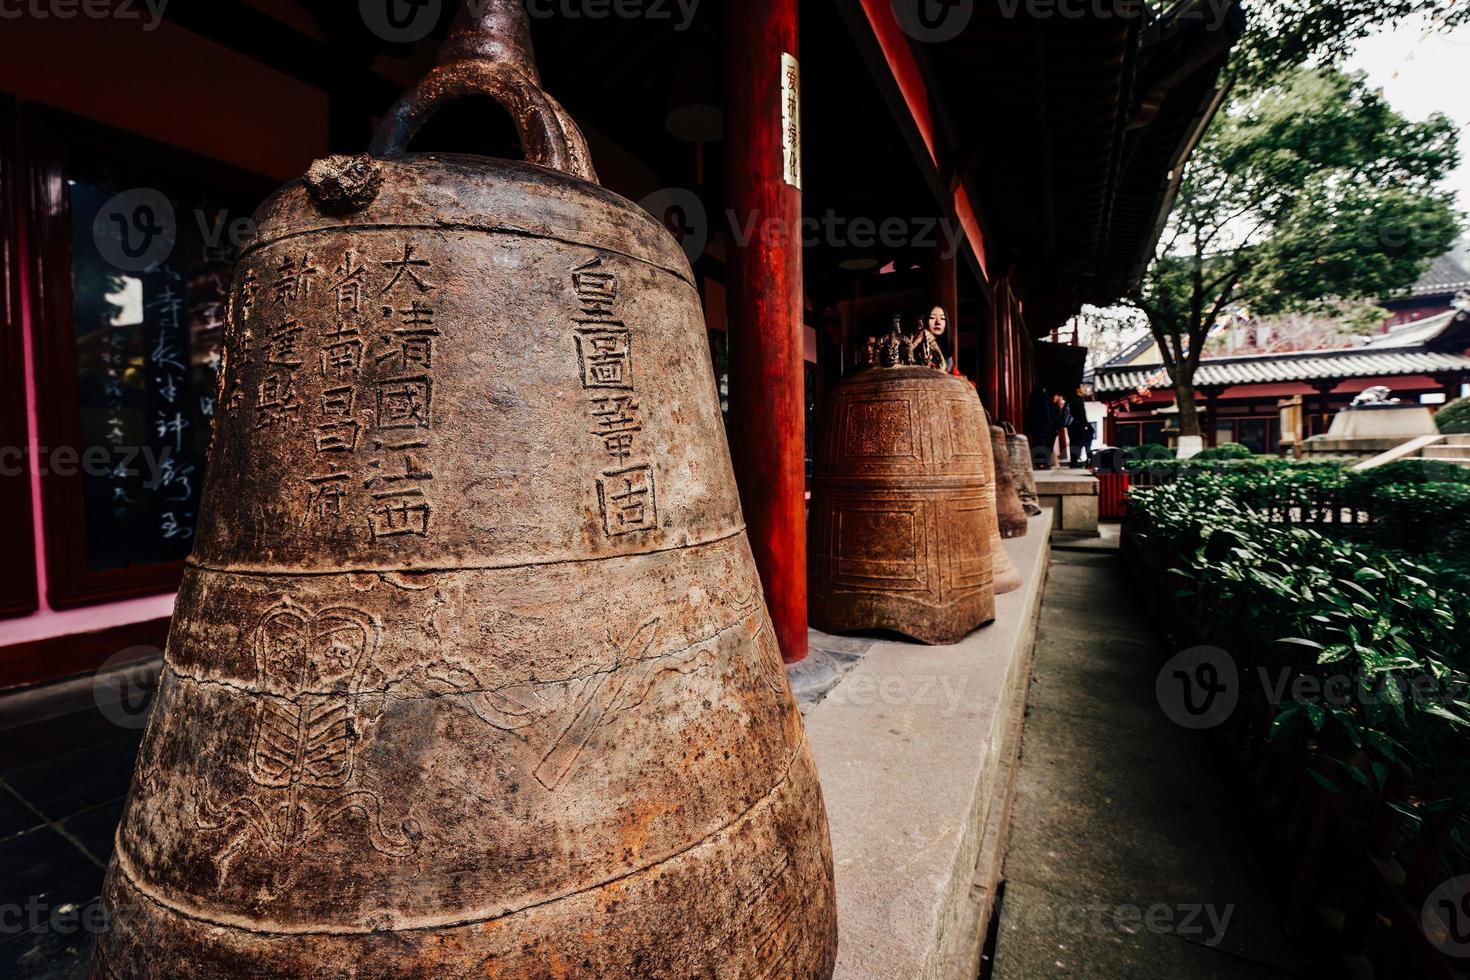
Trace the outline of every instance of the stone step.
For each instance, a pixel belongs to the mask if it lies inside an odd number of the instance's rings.
[[[1470,457],[1462,456],[1456,456],[1436,455],[1436,452],[1444,452],[1444,449],[1436,451],[1426,451],[1422,458],[1427,460],[1455,464],[1470,468]]]
[[[1470,434],[1461,433],[1463,434],[1450,434],[1445,437],[1445,443],[1454,446],[1470,446]]]
[[[1425,458],[1432,458],[1454,460],[1470,461],[1470,445],[1448,444],[1440,443],[1425,448],[1424,453]]]

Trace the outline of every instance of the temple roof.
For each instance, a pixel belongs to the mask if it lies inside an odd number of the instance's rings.
[[[1351,378],[1470,374],[1470,356],[1414,346],[1394,349],[1356,348],[1201,360],[1194,381],[1196,388],[1225,388],[1243,385],[1287,383]],[[1161,366],[1101,368],[1096,372],[1095,385],[1099,395],[1125,393],[1143,388],[1166,389],[1172,387]]]

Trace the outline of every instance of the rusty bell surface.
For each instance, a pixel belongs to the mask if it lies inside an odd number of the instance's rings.
[[[579,135],[527,78],[489,61],[442,67],[416,95],[519,86],[529,108],[523,138],[540,164],[403,153],[412,124],[392,129],[377,159],[330,160],[265,203],[237,268],[208,491],[168,642],[165,666],[105,888],[112,928],[99,938],[92,976],[113,978],[340,977],[830,977],[836,944],[831,855],[821,792],[749,550],[728,455],[697,291],[681,247],[646,212],[594,184]]]
[[[879,627],[893,630],[927,643],[954,643],[995,616],[989,529],[993,522],[993,500],[986,494],[993,470],[987,454],[989,435],[978,396],[965,380],[924,366],[874,367],[846,378],[831,394],[824,409],[813,484],[810,527],[810,614],[814,627],[839,632]]]

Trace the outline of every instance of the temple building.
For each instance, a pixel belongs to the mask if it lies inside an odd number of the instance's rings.
[[[1311,319],[1287,327],[1254,321],[1222,325],[1212,337],[1194,378],[1206,446],[1237,442],[1257,453],[1274,453],[1282,448],[1281,402],[1300,398],[1303,439],[1326,432],[1334,416],[1364,390],[1384,386],[1398,398],[1435,407],[1463,396],[1470,381],[1470,277],[1453,252],[1434,260],[1413,288],[1381,305],[1391,313],[1380,331],[1359,337],[1340,333],[1335,324]],[[1109,406],[1104,435],[1109,444],[1124,447],[1167,444],[1175,396],[1154,339],[1147,335],[1094,370],[1095,397]]]
[[[854,365],[865,340],[896,314],[916,316],[939,304],[953,320],[948,355],[996,419],[1020,424],[1025,393],[1040,376],[1075,384],[1081,366],[1036,346],[1081,305],[1113,301],[1140,278],[1186,159],[1218,103],[1217,77],[1241,22],[1239,11],[1185,2],[1159,17],[1143,0],[1121,0],[1118,16],[1017,17],[988,2],[929,23],[884,0],[652,6],[636,19],[596,7],[576,18],[533,4],[533,31],[544,79],[585,130],[604,185],[656,213],[682,241],[698,279],[747,517],[786,656],[797,660],[805,648],[805,500],[814,416],[827,388]],[[138,17],[7,19],[0,75],[0,170],[5,182],[0,424],[8,454],[0,492],[13,534],[0,587],[0,688],[66,676],[162,647],[174,590],[189,551],[206,461],[232,256],[263,196],[330,152],[362,152],[385,109],[432,61],[449,16],[375,25],[337,5],[290,0],[177,2]],[[508,117],[471,105],[444,113],[417,139],[416,148],[518,156]],[[334,270],[321,267],[266,288],[331,288]],[[774,112],[784,121],[767,146],[749,134]]]

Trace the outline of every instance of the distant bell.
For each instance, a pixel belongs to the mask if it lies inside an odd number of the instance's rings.
[[[997,515],[1002,538],[1015,538],[1024,536],[1028,529],[1028,519],[1022,503],[1017,477],[1013,471],[1012,460],[1004,428],[998,425],[990,426],[993,453],[996,463]]]
[[[98,939],[91,975],[116,980],[319,977],[538,978],[830,977],[837,948],[832,863],[822,796],[743,528],[694,276],[678,242],[650,215],[597,185],[581,133],[536,81],[520,0],[484,0],[467,8],[440,66],[389,115],[371,157],[327,159],[263,204],[235,274],[210,471],[194,550],[179,594],[159,691],[104,889],[111,927]],[[493,96],[517,121],[528,163],[406,152],[412,135],[443,103],[469,96]]]
[[[998,486],[993,476],[986,488],[990,505],[988,528],[993,568],[994,591],[997,595],[1010,593],[1022,588],[1023,578],[1006,550],[998,520]],[[996,470],[993,439],[982,439],[988,471],[994,474]],[[989,418],[982,408],[985,430],[989,432]]]
[[[1029,440],[1025,435],[1018,433],[1011,424],[1007,423],[1003,426],[1013,475],[1024,511],[1029,516],[1036,516],[1042,513],[1034,471],[1034,463]]]
[[[827,398],[817,446],[809,534],[809,600],[811,624],[832,633],[884,627],[930,644],[954,643],[995,616],[990,529],[994,523],[988,434],[982,408],[974,391],[963,379],[928,367],[877,366],[847,377]]]

